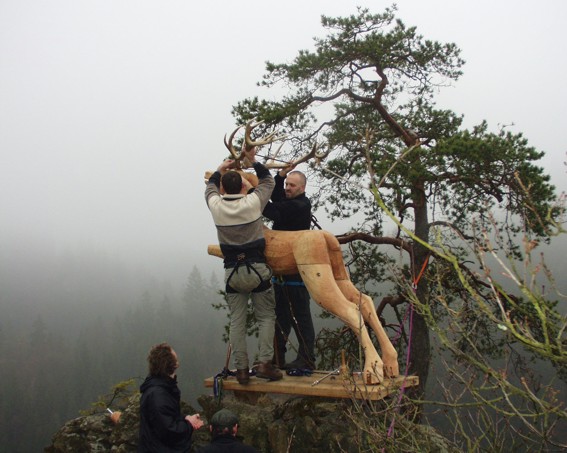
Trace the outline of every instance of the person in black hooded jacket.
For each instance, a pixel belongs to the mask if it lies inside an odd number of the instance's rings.
[[[179,366],[177,354],[169,344],[162,343],[152,347],[148,356],[149,374],[140,388],[141,393],[140,410],[140,424],[138,453],[186,453],[190,452],[192,432],[204,426],[199,414],[183,416],[180,409],[180,391],[178,387],[175,371]]]

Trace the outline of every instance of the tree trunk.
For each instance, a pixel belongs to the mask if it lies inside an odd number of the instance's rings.
[[[410,373],[418,375],[420,383],[418,389],[420,397],[424,394],[425,387],[428,379],[431,356],[429,330],[424,318],[414,306],[413,308],[412,326],[410,334],[411,342],[409,345],[409,369]],[[417,242],[414,246],[414,250],[412,266],[414,282],[414,288],[416,292],[417,299],[423,304],[427,302],[427,295],[428,289],[426,281],[422,278],[419,278],[424,264],[428,258],[428,249]],[[415,233],[418,238],[425,242],[429,243],[429,227],[427,207],[427,203],[423,189],[418,186],[414,192]]]

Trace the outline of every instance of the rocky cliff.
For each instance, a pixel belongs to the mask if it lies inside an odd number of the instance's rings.
[[[397,440],[387,433],[388,424],[369,414],[362,424],[356,423],[356,414],[365,408],[346,400],[325,400],[320,398],[288,397],[242,394],[237,397],[231,393],[223,397],[221,406],[212,396],[202,396],[198,401],[204,410],[197,410],[182,402],[182,413],[200,413],[208,420],[219,407],[227,407],[239,415],[240,419],[239,435],[246,444],[252,445],[264,453],[306,453],[380,451],[388,444],[386,451],[413,451],[446,452],[455,451],[446,440],[428,427],[412,424],[400,418],[396,423]],[[96,452],[131,453],[136,452],[138,437],[139,411],[139,395],[134,395],[129,398],[117,424],[113,423],[107,412],[79,417],[66,423],[53,437],[51,445],[45,449],[46,453],[92,453]],[[194,433],[192,451],[209,441],[209,431],[204,428]],[[373,426],[372,431],[365,426],[367,421]],[[409,436],[413,441],[407,443]],[[399,438],[402,432],[404,439]]]

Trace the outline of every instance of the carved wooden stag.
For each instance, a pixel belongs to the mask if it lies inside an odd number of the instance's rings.
[[[266,228],[264,234],[266,241],[265,256],[275,275],[283,275],[300,274],[313,300],[324,309],[341,319],[358,337],[365,355],[364,373],[366,384],[376,384],[382,382],[384,378],[396,377],[399,373],[397,353],[384,330],[377,315],[372,299],[358,290],[352,283],[346,271],[339,242],[331,233],[323,230],[277,231]],[[377,337],[382,353],[382,359],[378,354],[371,340],[363,320],[370,325]],[[222,257],[219,245],[212,245],[207,249],[210,255]]]
[[[324,309],[336,316],[352,329],[357,336],[365,354],[364,375],[366,384],[378,384],[386,378],[396,377],[399,373],[397,353],[384,330],[379,319],[372,299],[358,290],[351,281],[346,271],[339,242],[330,232],[319,230],[287,231],[277,231],[266,228],[264,234],[266,241],[265,255],[268,263],[276,276],[283,275],[300,274],[313,300]],[[377,336],[382,354],[381,359],[370,337],[363,320],[371,327]],[[250,140],[251,122],[246,128],[246,144],[252,146],[268,143],[272,136],[262,143]],[[212,245],[207,249],[210,255],[222,257],[219,245]],[[239,159],[232,145],[224,141],[234,158]],[[309,156],[310,158],[315,154],[315,146]],[[305,157],[299,161],[306,161]],[[234,136],[233,132],[230,142]]]

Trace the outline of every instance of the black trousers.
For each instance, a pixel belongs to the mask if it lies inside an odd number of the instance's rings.
[[[314,344],[315,346],[315,333],[310,308],[310,296],[305,286],[293,286],[289,284],[279,284],[274,284],[276,304],[275,353],[276,363],[281,366],[285,363],[285,355],[287,351],[287,341],[292,329],[294,330],[299,344],[297,355],[294,360],[300,361],[313,367],[315,363]]]

